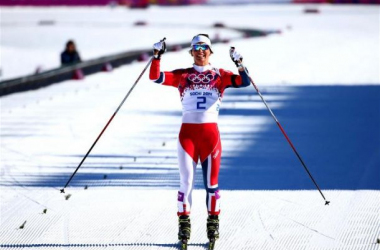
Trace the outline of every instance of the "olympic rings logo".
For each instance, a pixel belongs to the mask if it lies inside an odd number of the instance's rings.
[[[199,74],[197,75],[193,73],[194,74],[190,74],[188,77],[189,80],[194,83],[210,83],[213,79],[214,81],[214,75],[210,74],[204,75],[206,74]]]

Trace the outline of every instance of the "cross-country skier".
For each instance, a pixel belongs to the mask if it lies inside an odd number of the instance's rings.
[[[207,207],[208,211],[207,228],[207,235],[210,241],[219,238],[219,232],[220,194],[218,184],[218,178],[222,151],[217,121],[224,90],[230,87],[237,88],[250,86],[250,79],[238,62],[242,61],[242,57],[236,50],[231,54],[231,58],[238,67],[239,75],[223,69],[213,67],[208,61],[213,52],[210,38],[205,34],[198,34],[192,38],[190,53],[194,60],[193,67],[162,72],[160,68],[160,59],[166,48],[165,42],[161,41],[153,45],[154,55],[150,70],[150,79],[159,84],[176,87],[179,91],[183,109],[182,124],[179,134],[178,149],[178,155],[180,178],[180,187],[178,194],[179,239],[186,242],[190,237],[190,213],[192,202],[192,194],[196,165],[200,161],[202,166],[204,183],[207,194]]]

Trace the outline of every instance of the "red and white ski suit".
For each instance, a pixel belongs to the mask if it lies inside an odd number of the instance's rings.
[[[179,91],[183,109],[182,124],[179,134],[178,147],[178,156],[180,176],[180,188],[178,194],[178,215],[189,215],[192,202],[192,191],[194,187],[194,178],[196,166],[200,160],[202,166],[204,183],[207,193],[207,206],[209,215],[218,215],[220,212],[220,197],[218,183],[218,179],[222,150],[217,122],[219,110],[224,90],[229,87],[244,87],[249,85],[249,79],[246,73],[239,71],[240,75],[236,75],[229,71],[215,68],[210,65],[204,66],[193,65],[193,68],[179,69],[169,72],[160,72],[160,59],[153,59],[150,71],[150,79],[159,84],[176,87]]]

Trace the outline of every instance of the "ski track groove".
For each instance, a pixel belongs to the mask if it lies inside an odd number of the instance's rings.
[[[93,188],[88,190],[78,189],[71,189],[72,197],[66,201],[63,197],[57,198],[57,193],[52,191],[46,193],[42,189],[34,191],[40,193],[35,197],[55,205],[47,210],[47,214],[42,214],[41,207],[22,196],[18,197],[19,202],[15,202],[22,214],[7,214],[8,219],[3,221],[0,237],[2,239],[1,244],[14,246],[1,248],[13,249],[17,246],[26,245],[40,245],[45,249],[70,248],[81,244],[86,249],[110,249],[114,247],[128,247],[128,249],[176,249],[177,220],[176,213],[176,190],[140,190],[140,196],[135,198],[132,206],[128,202],[136,191],[132,189],[114,188]],[[378,244],[374,244],[378,231],[378,208],[373,198],[378,196],[377,191],[363,191],[363,200],[357,202],[353,213],[347,213],[348,222],[338,225],[342,228],[351,224],[349,230],[341,231],[336,240],[343,242],[341,246],[335,244],[330,238],[323,243],[327,246],[307,246],[311,238],[316,237],[327,238],[311,230],[305,229],[305,225],[317,228],[318,219],[323,218],[324,207],[313,215],[298,206],[284,206],[269,208],[261,203],[272,203],[272,199],[261,200],[253,199],[258,193],[273,193],[273,191],[247,191],[230,191],[224,190],[221,194],[223,198],[221,221],[221,239],[217,241],[218,249],[294,249],[294,245],[299,249],[344,249],[355,250],[359,249],[372,250],[378,249]],[[192,220],[192,237],[190,241],[191,249],[204,249],[207,242],[205,226],[206,218],[204,199],[205,195],[203,190],[195,190]],[[334,201],[344,203],[355,198],[347,191],[335,191],[328,191]],[[305,201],[306,206],[316,200],[307,190],[298,198]],[[290,200],[294,199],[292,192],[286,191],[276,192]],[[248,198],[246,206],[237,206],[236,202],[243,197]],[[61,225],[63,238],[61,242],[53,241],[60,238],[56,231]],[[362,220],[361,213],[366,213],[370,210],[370,219]],[[291,229],[298,237],[288,237],[285,232]],[[302,225],[289,219],[295,215],[299,216],[296,221],[302,221]],[[25,229],[17,229],[26,220]],[[108,203],[110,206],[97,206],[102,203]],[[154,210],[150,209],[152,204],[158,207]],[[84,229],[87,233],[85,237],[81,233]],[[360,234],[374,236],[364,238]],[[92,213],[87,213],[88,209],[92,209]],[[286,219],[285,212],[289,215]]]

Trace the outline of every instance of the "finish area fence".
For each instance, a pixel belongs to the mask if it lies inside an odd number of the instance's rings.
[[[0,6],[101,6],[110,5],[112,6],[121,5],[133,8],[146,8],[150,5],[156,5],[169,6],[182,5],[205,4],[215,5],[224,4],[274,4],[278,3],[281,4],[294,3],[303,4],[312,3],[316,4],[320,3],[331,4],[380,4],[380,0],[1,0]]]

